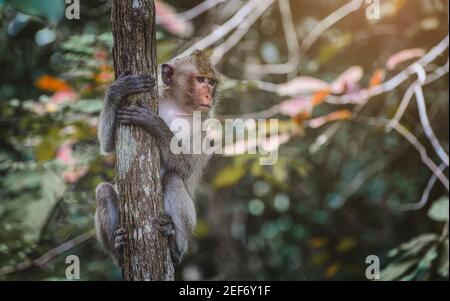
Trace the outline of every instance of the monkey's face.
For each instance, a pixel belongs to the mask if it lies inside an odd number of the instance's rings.
[[[214,69],[209,59],[199,51],[195,51],[191,56],[177,59],[172,63],[163,64],[161,72],[162,79],[167,88],[168,93],[182,106],[189,111],[199,111],[203,113],[209,113],[214,106],[216,90],[218,83],[218,78]]]
[[[203,112],[209,112],[214,104],[214,95],[217,84],[217,80],[213,78],[200,74],[193,74],[191,81],[192,90],[192,98],[194,109]]]

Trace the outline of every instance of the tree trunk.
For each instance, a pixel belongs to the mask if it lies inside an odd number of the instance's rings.
[[[157,219],[163,213],[162,196],[162,185],[160,179],[160,159],[158,149],[152,137],[141,128],[123,125],[118,125],[116,135],[117,161],[116,165],[119,200],[119,225],[127,231],[127,240],[120,263],[124,280],[174,280],[174,270],[167,244],[167,239],[160,234]],[[112,11],[112,28],[114,39],[113,57],[116,76],[127,70],[133,74],[150,75],[157,78],[155,23],[155,8],[153,0],[114,0]],[[157,109],[157,86],[153,92],[133,96],[126,100],[124,106],[139,102],[150,106],[156,113]]]

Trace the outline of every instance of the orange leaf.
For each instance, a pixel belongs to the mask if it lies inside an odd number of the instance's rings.
[[[313,107],[317,106],[323,103],[328,95],[330,94],[329,90],[322,90],[317,92],[316,91],[313,95],[313,98],[312,103]]]
[[[381,69],[377,69],[373,74],[370,80],[369,85],[370,88],[380,85],[382,81],[383,81],[385,76],[385,72]]]
[[[311,112],[307,111],[304,111],[297,114],[297,115],[293,117],[293,119],[296,123],[300,125],[304,123],[303,122],[311,118]]]
[[[36,83],[35,81],[35,86],[39,89],[45,91],[55,92],[60,91],[67,91],[71,90],[69,85],[64,81],[49,75],[44,75],[37,79]]]
[[[350,119],[352,115],[351,111],[347,110],[338,110],[340,111],[336,111],[329,114],[327,116],[328,121],[345,120]]]
[[[318,128],[329,122],[340,120],[346,120],[351,118],[352,114],[349,110],[340,110],[331,113],[327,115],[315,118],[309,121],[309,127],[314,128]]]

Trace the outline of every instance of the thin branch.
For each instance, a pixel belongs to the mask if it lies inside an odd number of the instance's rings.
[[[247,64],[249,70],[252,74],[257,73],[258,75],[281,74],[285,74],[294,72],[297,68],[299,64],[300,60],[300,51],[299,42],[296,31],[289,2],[289,0],[281,0],[278,2],[281,15],[282,22],[285,38],[289,53],[289,58],[288,62],[281,64],[269,64],[265,65]]]
[[[426,149],[420,142],[417,137],[413,135],[410,131],[400,124],[397,124],[394,129],[412,144],[416,149],[419,153],[423,162],[436,176],[448,191],[449,189],[449,180],[444,174],[440,172],[438,167],[428,155]],[[374,124],[378,126],[385,126],[391,121],[381,118],[376,120],[370,118],[369,123]]]
[[[415,82],[410,85],[405,93],[397,111],[395,115],[386,126],[386,131],[388,132],[392,130],[399,122],[403,116],[414,94],[414,85],[418,84]],[[257,80],[253,80],[251,81],[241,81],[242,84],[255,86],[255,88],[265,92],[278,94],[279,88],[280,85],[269,82]],[[258,117],[263,118],[269,118],[279,113],[280,113],[278,104],[259,112],[252,113],[238,117],[234,116],[234,118],[241,118],[245,117],[252,118]],[[437,69],[432,73],[428,75],[424,85],[427,85],[439,79],[443,76],[448,73],[449,69],[449,63],[447,60],[447,63]],[[227,116],[222,117],[225,118],[233,118],[229,116]]]
[[[360,105],[355,110],[355,115],[361,111],[370,98],[391,91],[407,80],[411,74],[413,74],[415,64],[424,67],[433,61],[447,49],[449,44],[449,37],[448,35],[427,53],[427,54],[404,70],[399,73],[388,81],[372,88],[365,90],[355,95],[345,95],[341,97],[337,97],[331,96],[327,98],[326,102],[332,104],[350,104],[354,103]],[[403,115],[410,100],[414,91],[414,83],[407,91],[402,101],[402,103],[394,118],[389,124],[387,130],[394,127],[395,123],[399,121]],[[276,84],[269,82],[256,80],[251,82],[257,89],[268,92],[278,94],[280,84]],[[428,76],[424,84],[425,85],[432,83],[448,73],[449,69],[449,61],[445,65],[440,67]],[[273,110],[271,108],[267,110]]]
[[[362,187],[363,184],[373,176],[388,166],[392,161],[391,159],[386,163],[377,163],[370,166],[362,170],[355,175],[350,183],[344,190],[338,198],[340,198],[332,205],[338,207],[341,206]]]
[[[430,193],[434,186],[437,180],[437,176],[433,173],[428,182],[422,194],[422,195],[421,199],[417,202],[412,204],[401,204],[400,206],[400,210],[405,211],[411,211],[418,210],[424,207],[428,201]],[[439,167],[439,171],[438,173],[442,174],[446,168],[447,167],[443,162]]]
[[[413,83],[413,84],[408,87],[398,108],[396,113],[390,122],[386,126],[386,132],[390,132],[400,121],[406,111],[407,108],[411,100],[414,93],[416,82]]]
[[[433,61],[447,49],[449,45],[449,37],[448,35],[442,40],[434,47],[424,56],[408,67],[397,74],[389,80],[381,84],[363,91],[354,95],[345,95],[333,101],[331,98],[326,101],[334,104],[352,104],[350,103],[360,104],[359,111],[362,109],[369,99],[373,97],[393,90],[399,86],[407,80],[411,74],[415,73],[414,66],[416,64],[425,67]]]
[[[302,53],[300,54],[299,63],[301,62],[303,58],[306,53],[321,35],[328,29],[336,23],[341,20],[348,15],[355,11],[359,10],[363,2],[362,0],[353,0],[348,3],[344,5],[337,10],[318,23],[303,41],[301,47]]]
[[[449,37],[448,35],[442,40],[425,55],[414,63],[398,74],[391,79],[380,86],[372,88],[375,93],[381,88],[385,91],[390,91],[396,88],[401,84],[408,78],[411,73],[415,73],[417,63],[420,66],[424,67],[429,64],[433,61],[447,49],[449,45]]]
[[[248,84],[249,83],[253,85],[258,89],[264,91],[278,94],[279,89],[279,85],[270,82],[257,80],[253,80],[251,81],[243,81],[244,84]]]
[[[261,0],[251,0],[244,5],[238,12],[226,22],[222,25],[215,29],[209,34],[195,43],[190,47],[178,56],[181,57],[186,56],[192,52],[197,49],[203,50],[209,47],[218,41],[223,38],[233,30],[239,26],[239,24],[243,22],[260,4]]]
[[[264,0],[260,2],[262,2],[251,15],[250,15],[241,23],[239,25],[235,32],[223,43],[216,47],[213,52],[211,56],[211,60],[213,64],[217,64],[222,59],[225,54],[231,50],[234,46],[240,42],[245,35],[250,29],[253,24],[260,18],[269,7],[273,4],[273,0]]]
[[[419,114],[422,126],[427,137],[431,143],[435,151],[441,160],[449,167],[449,157],[441,145],[434,132],[431,126],[427,113],[426,105],[423,93],[422,86],[420,85],[415,85],[415,91],[416,99],[419,111]]]
[[[388,132],[398,123],[399,123],[405,112],[414,94],[415,86],[419,83],[415,82],[410,85],[405,93],[397,111],[390,123],[386,127],[386,131]],[[443,76],[449,72],[449,60],[445,65],[438,68],[432,73],[428,75],[425,81],[422,86],[427,85],[439,79]]]
[[[161,24],[165,24],[171,22],[173,17],[180,19],[184,21],[190,21],[207,11],[222,3],[226,2],[226,0],[205,0],[196,6],[184,12],[178,14],[170,15],[157,16],[156,20],[156,24],[161,25]]]
[[[94,238],[94,230],[90,230],[66,242],[47,252],[41,256],[35,259],[30,259],[14,265],[7,266],[0,268],[0,275],[2,276],[13,273],[25,270],[32,267],[42,267],[48,263],[55,258],[67,251],[74,248],[91,239]]]
[[[400,156],[401,156],[407,148],[403,148],[398,151],[385,161],[383,162],[377,162],[360,171],[354,176],[352,180],[343,191],[333,204],[333,206],[340,207],[345,203],[373,176],[389,166]]]
[[[417,138],[402,125],[398,124],[395,128],[395,130],[407,139],[416,149],[420,153],[422,161],[427,165],[429,169],[433,172],[445,187],[448,192],[449,188],[449,180],[443,174],[439,172],[439,168],[431,159],[427,154],[426,148],[421,144]]]
[[[437,80],[449,72],[449,62],[447,59],[447,63],[444,65],[438,68],[432,73],[429,75],[428,76],[426,81],[425,84],[429,84]]]

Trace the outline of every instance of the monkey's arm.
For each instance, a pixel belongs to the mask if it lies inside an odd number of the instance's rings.
[[[102,110],[100,116],[100,120],[98,128],[98,136],[100,143],[100,149],[102,153],[109,153],[115,151],[115,134],[116,112],[117,108],[125,97],[136,94],[151,91],[155,85],[155,79],[149,76],[133,75],[129,75],[129,72],[124,72],[107,90]]]
[[[174,135],[163,119],[146,107],[138,105],[139,106],[133,106],[121,109],[117,111],[117,117],[119,121],[124,124],[129,124],[141,127],[151,134],[157,141],[161,156],[164,163],[168,170],[171,170],[178,174],[183,179],[188,179],[193,171],[194,173],[192,155],[188,154],[174,154],[170,148],[170,143],[173,139]]]

